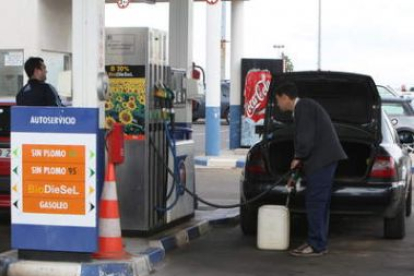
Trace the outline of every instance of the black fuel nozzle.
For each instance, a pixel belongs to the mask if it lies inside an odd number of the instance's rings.
[[[301,177],[300,172],[300,167],[297,167],[293,169],[292,168],[290,176],[287,182],[286,187],[287,188],[289,193],[296,190],[296,183],[298,182]]]

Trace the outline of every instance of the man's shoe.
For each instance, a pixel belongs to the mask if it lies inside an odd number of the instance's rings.
[[[315,251],[311,246],[307,244],[303,244],[303,245],[289,252],[291,255],[299,257],[312,257],[321,256],[328,253],[328,250],[324,250],[319,252]]]
[[[310,246],[309,245],[308,243],[303,243],[303,244],[296,248],[291,251],[292,252],[300,253],[302,251],[306,248]]]

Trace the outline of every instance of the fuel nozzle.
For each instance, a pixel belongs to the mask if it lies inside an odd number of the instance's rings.
[[[300,174],[300,168],[294,168],[296,169],[292,169],[290,176],[287,182],[286,188],[288,189],[288,192],[292,192],[291,191],[296,189],[297,182],[298,184],[299,182],[301,177]]]

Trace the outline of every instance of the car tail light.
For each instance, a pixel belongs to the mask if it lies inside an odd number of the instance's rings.
[[[250,154],[246,163],[246,165],[245,169],[247,173],[254,174],[265,174],[267,173],[265,161],[263,154],[259,151],[257,151],[255,152]]]
[[[392,157],[386,156],[379,156],[375,158],[370,175],[370,177],[377,178],[391,178],[396,177],[397,173],[394,160]]]

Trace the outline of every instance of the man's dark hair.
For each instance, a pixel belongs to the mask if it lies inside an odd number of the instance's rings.
[[[298,90],[295,84],[291,82],[286,82],[281,84],[276,88],[275,93],[276,95],[280,96],[285,95],[289,97],[291,99],[297,98],[298,96]]]
[[[44,61],[42,58],[38,57],[30,57],[25,63],[24,68],[27,75],[30,79],[33,76],[35,68],[36,69],[41,69],[41,66]]]

